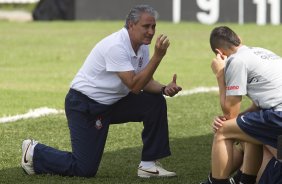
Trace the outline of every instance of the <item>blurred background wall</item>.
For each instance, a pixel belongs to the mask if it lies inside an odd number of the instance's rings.
[[[212,24],[220,22],[232,22],[242,24],[252,22],[262,25],[268,24],[279,25],[282,14],[281,13],[281,0],[0,0],[0,5],[4,3],[36,3],[34,10],[32,12],[33,20],[116,20],[124,20],[126,15],[131,7],[137,4],[148,4],[154,7],[160,14],[160,20],[169,21],[176,23],[182,21],[199,22],[205,24]]]

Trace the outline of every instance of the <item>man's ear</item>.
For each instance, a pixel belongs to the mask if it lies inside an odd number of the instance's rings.
[[[129,29],[131,29],[134,24],[132,21],[129,21],[128,26]]]
[[[217,49],[215,49],[216,53],[220,54],[222,57],[223,53],[220,49],[215,48]]]
[[[225,51],[221,49],[215,49],[218,55],[219,53],[221,57],[223,60],[226,55],[224,52]]]
[[[240,36],[238,36],[239,40],[240,40],[240,44],[242,44],[242,40]]]

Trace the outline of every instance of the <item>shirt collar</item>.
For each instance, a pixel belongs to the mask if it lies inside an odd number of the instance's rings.
[[[131,56],[133,57],[137,57],[138,53],[139,53],[141,47],[140,46],[137,52],[137,55],[135,53],[132,47],[128,31],[126,28],[122,28],[122,34],[123,34],[128,48],[129,48]]]

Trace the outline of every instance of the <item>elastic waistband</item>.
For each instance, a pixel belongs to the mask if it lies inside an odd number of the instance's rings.
[[[70,93],[84,96],[88,98],[90,97],[88,97],[82,93],[74,89],[70,88],[69,91]]]
[[[93,102],[93,103],[97,103],[97,104],[99,103],[94,100],[90,98],[86,95],[82,93],[81,92],[74,89],[70,88],[69,92],[70,94],[74,94],[79,96],[86,100],[89,100]]]
[[[275,112],[276,111],[282,111],[282,104],[280,104],[278,105],[273,108]]]

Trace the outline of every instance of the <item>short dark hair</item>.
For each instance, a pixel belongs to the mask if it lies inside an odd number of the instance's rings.
[[[143,13],[147,13],[151,15],[156,19],[158,18],[158,12],[150,6],[148,5],[137,5],[133,7],[130,11],[126,17],[125,24],[125,26],[124,27],[128,29],[129,27],[129,22],[132,22],[137,23],[140,19],[141,14]]]
[[[214,53],[218,53],[216,51],[217,48],[223,48],[228,49],[232,47],[233,46],[239,46],[241,43],[241,41],[237,34],[227,26],[220,26],[213,29],[210,35],[210,46]]]

